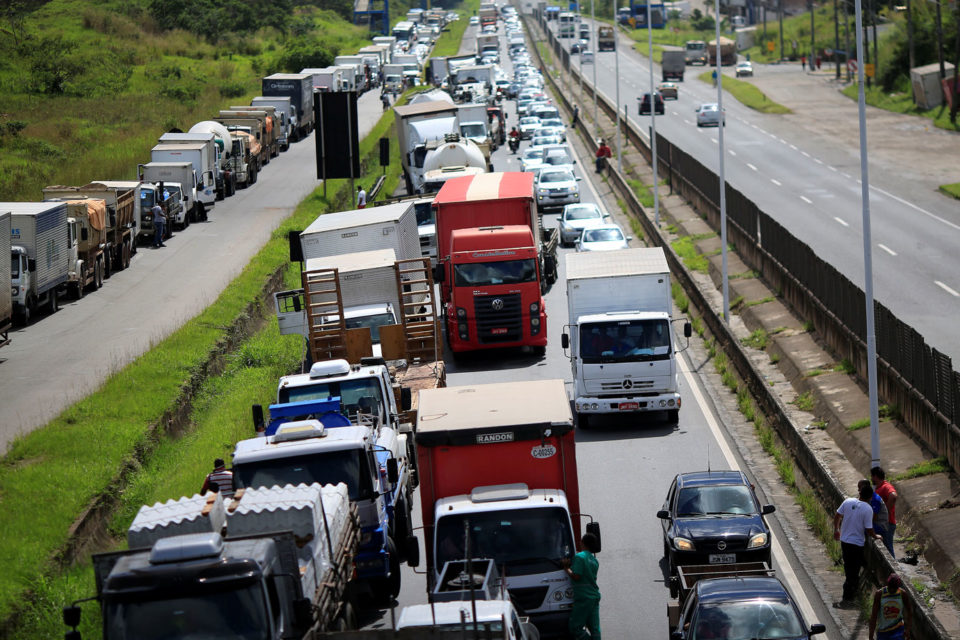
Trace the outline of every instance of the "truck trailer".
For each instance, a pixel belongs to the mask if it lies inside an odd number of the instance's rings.
[[[299,235],[303,260],[333,256],[341,254],[392,248],[398,260],[414,259],[421,256],[414,207],[412,202],[399,202],[392,205],[338,212],[320,216]]]
[[[29,325],[43,306],[50,313],[55,313],[59,308],[59,297],[66,285],[70,272],[69,231],[67,223],[67,207],[65,202],[8,202],[0,204],[0,210],[10,211],[11,277],[12,308],[14,319],[21,325]]]
[[[407,192],[410,196],[423,191],[423,166],[427,151],[427,142],[445,140],[446,136],[453,133],[459,133],[459,107],[441,100],[394,107],[397,120],[396,130]]]
[[[10,342],[9,333],[13,323],[12,273],[14,266],[19,269],[19,259],[15,259],[11,251],[11,212],[0,210],[0,257],[4,258],[0,262],[0,347],[4,346]],[[11,255],[11,261],[6,260],[7,254]]]
[[[209,178],[203,174],[210,170],[213,175],[212,183],[215,189],[215,200],[222,200],[233,192],[227,193],[225,145],[212,130],[202,132],[168,132],[160,136],[158,143],[167,144],[204,145],[201,154],[196,159],[195,168],[204,178],[204,182],[208,183]],[[209,200],[203,198],[204,205]]]
[[[308,136],[313,129],[314,125],[313,96],[313,76],[309,74],[299,74],[277,73],[262,79],[262,96],[286,96],[291,98],[291,102],[297,112],[298,123],[296,133],[292,141],[295,142]]]
[[[667,81],[672,80],[683,81],[686,64],[686,53],[683,49],[671,50],[664,49],[662,53],[661,65],[662,73],[662,80]]]
[[[216,155],[211,141],[207,142],[192,143],[186,142],[160,143],[151,148],[151,163],[180,163],[187,162],[192,165],[193,173],[192,181],[194,185],[192,215],[190,222],[206,220],[208,211],[215,206],[217,196],[216,179]],[[191,181],[185,181],[182,176],[180,180],[173,178],[182,185],[190,185]]]

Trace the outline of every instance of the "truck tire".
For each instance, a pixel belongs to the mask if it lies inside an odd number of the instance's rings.
[[[387,537],[387,550],[390,556],[390,576],[371,580],[371,587],[375,601],[379,604],[386,605],[390,604],[400,592],[401,582],[401,575],[399,555],[395,544],[392,537]]]
[[[546,354],[546,346],[535,346],[531,349],[534,355],[539,358],[543,358]]]
[[[256,164],[253,164],[248,171],[248,186],[257,183],[257,178],[258,168]]]
[[[673,409],[666,412],[667,416],[667,422],[671,424],[677,424],[679,421],[679,409]]]
[[[356,611],[350,601],[345,602],[335,625],[337,631],[352,631],[359,628]]]
[[[130,244],[125,242],[122,251],[122,264],[121,268],[124,269],[128,268],[130,265],[132,252]]]
[[[111,249],[104,253],[104,258],[103,262],[104,266],[103,271],[103,279],[105,280],[109,279],[112,274],[112,268],[114,256],[112,254],[112,246]]]
[[[82,280],[77,280],[71,287],[71,293],[74,300],[78,301],[82,299],[84,295],[84,284]]]
[[[92,290],[95,291],[101,287],[103,283],[103,262],[102,258],[97,260],[94,270],[94,276],[93,280],[90,285]]]
[[[56,313],[59,309],[59,290],[56,288],[50,290],[48,301],[47,309],[50,315]]]
[[[590,426],[590,419],[588,414],[580,413],[576,413],[577,427],[582,430],[589,430]]]

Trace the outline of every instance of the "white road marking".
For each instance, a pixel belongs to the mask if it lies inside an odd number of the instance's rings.
[[[844,172],[840,174],[846,178],[850,179],[851,177],[850,175]]]
[[[752,124],[751,126],[755,129],[762,131],[756,124]]]
[[[941,217],[925,210],[897,196],[877,187],[871,186],[871,189],[889,197],[903,204],[956,230],[960,230],[960,226]]]
[[[838,217],[834,217],[835,220],[839,223],[846,227],[849,227],[849,224],[845,221],[842,219]]]
[[[789,145],[792,150],[798,150],[798,147],[796,145],[792,144]]]
[[[809,204],[813,204],[812,200],[802,195],[799,197],[805,202]]]
[[[827,167],[830,171],[835,172],[839,171],[833,166],[828,165]]]
[[[692,121],[688,119],[684,119],[684,123],[688,124],[693,124],[693,122]]]
[[[771,178],[771,182],[777,186],[782,186],[782,183],[775,179]]]
[[[782,138],[778,138],[779,141],[784,144],[789,144]]]
[[[746,163],[748,164],[746,165],[754,171],[758,171],[757,167],[750,163]]]
[[[806,157],[809,158],[811,157],[810,154],[805,151],[801,151],[801,154]]]
[[[728,150],[728,151],[731,156],[735,156],[737,155],[735,151],[731,149],[732,150]]]
[[[885,245],[881,243],[878,243],[878,247],[880,248],[892,256],[897,256],[898,254],[894,251]]]
[[[955,297],[960,297],[960,292],[958,292],[942,282],[935,279],[935,284],[950,294]]]
[[[717,138],[711,138],[711,139],[714,144],[719,144],[719,143]]]
[[[824,165],[822,164],[824,164],[820,159],[816,158],[814,158],[814,161],[818,164]]]

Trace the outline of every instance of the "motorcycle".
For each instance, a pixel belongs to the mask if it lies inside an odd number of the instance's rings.
[[[509,147],[512,153],[516,154],[520,144],[520,140],[518,136],[514,137],[510,137],[509,142]]]

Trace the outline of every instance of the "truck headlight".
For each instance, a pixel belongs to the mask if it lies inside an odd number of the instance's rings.
[[[666,405],[666,401],[664,400],[660,400],[659,403],[660,407],[665,407]]]
[[[531,303],[529,308],[531,313],[538,313],[539,311],[539,303],[537,302],[533,302],[535,303]]]
[[[17,286],[13,286],[12,289],[12,296],[16,297],[19,293],[19,287]]]
[[[465,318],[466,316],[466,310],[465,308],[457,307],[456,309],[456,313],[458,318]]]
[[[673,544],[676,550],[681,551],[693,551],[695,548],[693,542],[688,539],[680,537],[673,538]]]
[[[537,317],[531,319],[531,325],[535,327],[539,326],[540,322],[539,318],[535,318]]]
[[[750,549],[758,548],[766,546],[768,539],[768,533],[761,533],[755,535],[751,537],[749,542],[747,548]]]
[[[670,407],[674,406],[675,402],[673,399],[669,399],[667,403]]]

